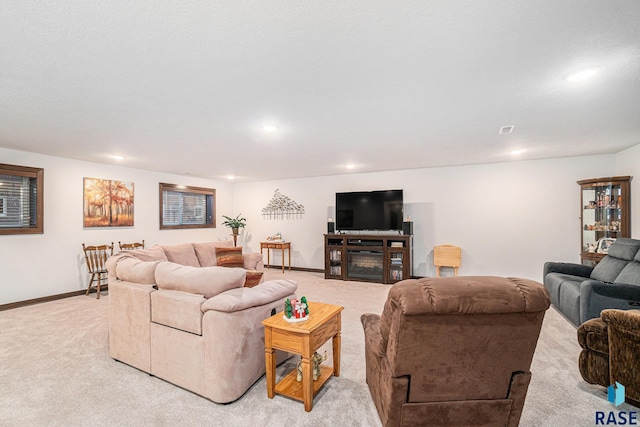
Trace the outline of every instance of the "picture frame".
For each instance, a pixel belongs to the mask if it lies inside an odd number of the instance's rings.
[[[92,178],[85,177],[83,184],[83,225],[85,228],[102,227],[132,227],[134,224],[134,183],[115,180]]]
[[[602,238],[598,240],[596,252],[599,253],[603,254],[607,254],[610,246],[615,242],[616,238]]]

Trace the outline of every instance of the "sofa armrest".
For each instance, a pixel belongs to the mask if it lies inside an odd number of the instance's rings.
[[[381,320],[379,315],[369,313],[365,313],[360,318],[363,326],[365,338],[365,348],[379,358],[385,357],[385,349],[383,347],[383,341],[380,329],[380,324]]]
[[[543,275],[543,279],[548,274],[554,272],[589,278],[593,269],[593,267],[585,265],[573,263],[553,262],[547,262],[544,264]]]
[[[636,333],[640,330],[640,310],[627,310],[623,311],[612,309],[607,309],[602,311],[602,319],[610,328],[619,330],[632,331]]]
[[[245,269],[250,270],[260,271],[264,271],[264,267],[263,258],[262,254],[258,253],[244,253],[243,256],[243,265]]]
[[[246,287],[231,289],[221,293],[207,300],[201,307],[203,313],[209,310],[213,310],[223,312],[234,312],[253,307],[265,305],[294,294],[298,286],[295,281],[281,279],[264,282],[251,288]]]
[[[595,280],[586,280],[581,283],[580,290],[580,322],[583,323],[589,319],[599,317],[602,310],[607,309],[619,309],[626,310],[636,308],[640,308],[640,285],[616,283],[610,284]]]

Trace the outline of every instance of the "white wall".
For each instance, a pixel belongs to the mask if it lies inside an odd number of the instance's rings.
[[[579,192],[576,180],[637,172],[640,149],[636,147],[624,155],[609,155],[443,168],[422,169],[236,184],[154,172],[66,159],[0,148],[0,163],[45,168],[45,232],[41,235],[0,235],[0,304],[8,303],[85,289],[88,280],[80,243],[94,244],[145,239],[148,245],[226,239],[229,229],[222,227],[205,230],[158,230],[158,182],[215,188],[217,192],[217,223],[222,222],[221,215],[234,216],[241,213],[249,220],[239,241],[249,251],[259,251],[259,241],[279,231],[292,243],[292,265],[298,267],[323,269],[323,240],[327,217],[334,217],[335,192],[399,188],[404,190],[405,211],[414,221],[414,276],[434,275],[432,252],[433,245],[449,243],[461,246],[463,250],[462,274],[493,274],[541,279],[542,266],[546,260],[579,261]],[[82,225],[82,190],[83,176],[135,182],[135,227],[124,227],[84,229]],[[305,207],[306,213],[299,218],[274,220],[265,218],[260,214],[277,189]],[[634,222],[640,221],[636,204]],[[280,257],[277,253],[272,263],[280,263]],[[634,203],[640,200],[635,190]]]
[[[88,281],[81,243],[95,245],[115,242],[116,250],[118,241],[127,242],[145,240],[147,247],[157,243],[164,244],[213,240],[228,238],[228,228],[219,226],[214,229],[170,230],[159,230],[159,182],[215,188],[217,205],[217,225],[222,221],[221,214],[232,206],[232,186],[227,183],[177,175],[158,173],[129,168],[78,161],[0,148],[0,163],[44,168],[44,234],[28,235],[0,235],[0,304],[8,303],[85,289]],[[83,177],[89,177],[134,182],[134,227],[83,228]]]
[[[633,238],[640,239],[640,144],[616,154],[615,176],[631,176],[631,235]]]
[[[292,265],[299,267],[323,269],[323,237],[328,217],[335,217],[335,193],[344,191],[404,189],[405,215],[410,215],[414,222],[414,276],[434,276],[432,247],[441,244],[455,244],[463,249],[463,259],[460,274],[517,276],[540,280],[544,262],[550,260],[579,262],[580,240],[579,227],[579,189],[577,180],[609,175],[614,172],[615,155],[603,155],[545,160],[356,174],[238,184],[234,185],[233,199],[234,215],[241,212],[247,219],[252,231],[244,236],[244,244],[252,250],[259,251],[259,241],[280,230],[285,239],[292,242]],[[262,217],[260,213],[276,190],[305,206],[306,212],[301,218],[275,220]],[[274,263],[281,262],[278,253]]]

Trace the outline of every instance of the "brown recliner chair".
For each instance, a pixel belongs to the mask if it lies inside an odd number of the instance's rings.
[[[398,282],[391,288],[381,316],[370,314],[361,315],[365,336],[366,378],[383,426],[518,426],[531,374],[529,370],[545,313],[550,304],[548,292],[540,283],[524,279],[493,277],[460,277],[412,279]]]
[[[636,406],[640,406],[640,310],[630,310],[609,309],[601,311],[601,317],[588,320],[577,329],[578,342],[583,349],[579,358],[579,370],[584,380],[592,384],[597,384],[607,387],[616,382],[625,386],[626,400]]]

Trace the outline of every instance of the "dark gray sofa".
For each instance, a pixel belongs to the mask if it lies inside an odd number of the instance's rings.
[[[573,323],[577,326],[592,318],[600,317],[600,312],[604,309],[640,309],[640,240],[627,238],[618,238],[610,247],[607,255],[594,267],[570,263],[548,262],[544,264],[543,279],[544,285],[550,293],[552,304]]]

